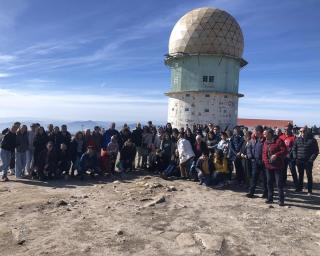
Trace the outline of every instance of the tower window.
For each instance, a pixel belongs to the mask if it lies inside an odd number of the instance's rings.
[[[188,110],[189,112],[189,108],[185,108],[186,113]]]
[[[172,108],[172,111],[174,111],[174,108]]]
[[[186,97],[190,97],[190,94],[186,94]]]
[[[209,76],[209,83],[213,83],[214,81],[214,76]]]
[[[209,109],[205,109],[204,112],[208,113],[209,111]]]
[[[208,82],[208,76],[203,76],[203,82]]]
[[[228,96],[226,95],[224,95],[224,98],[228,98]]]
[[[210,97],[210,95],[208,94],[206,94],[205,97]]]

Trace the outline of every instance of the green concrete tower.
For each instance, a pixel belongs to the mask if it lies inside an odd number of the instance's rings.
[[[171,90],[165,94],[169,96],[168,121],[175,127],[185,127],[186,125],[214,123],[223,127],[231,127],[237,125],[238,107],[238,98],[244,96],[238,93],[239,87],[239,73],[241,68],[248,63],[242,58],[244,43],[242,31],[238,23],[231,15],[224,11],[212,8],[200,8],[191,11],[186,14],[177,22],[172,31],[169,42],[169,53],[166,57],[165,64],[171,68]]]

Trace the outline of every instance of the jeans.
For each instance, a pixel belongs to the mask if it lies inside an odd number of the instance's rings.
[[[286,185],[287,179],[287,171],[288,165],[291,172],[292,177],[295,187],[298,188],[298,179],[297,174],[295,161],[294,159],[286,158],[285,159],[285,165],[283,174],[284,176],[284,185]]]
[[[227,174],[219,172],[216,172],[216,170],[213,174],[212,181],[212,185],[218,185],[220,183],[225,181],[227,177]]]
[[[268,199],[269,201],[273,201],[274,187],[274,180],[276,181],[277,189],[278,187],[279,200],[282,204],[284,202],[284,198],[283,179],[283,175],[282,170],[266,170],[267,181],[268,191]]]
[[[16,178],[17,178],[21,177],[26,166],[26,162],[27,156],[26,152],[15,152],[15,174]]]
[[[250,188],[249,194],[254,195],[257,184],[259,180],[259,177],[262,176],[263,188],[263,195],[266,195],[268,190],[267,187],[267,183],[266,172],[265,170],[262,162],[260,163],[255,160],[252,160],[252,170]]]
[[[26,171],[30,174],[34,164],[34,150],[32,149],[28,149],[26,153],[27,158],[26,163]]]
[[[312,171],[313,167],[313,162],[305,161],[298,161],[297,159],[297,166],[299,174],[298,189],[302,190],[303,189],[304,177],[304,170],[306,170],[306,172],[308,183],[307,182],[308,193],[312,193],[313,181]]]
[[[12,153],[13,152],[2,149],[0,149],[0,155],[2,163],[2,165],[0,169],[3,172],[2,177],[7,177],[7,173],[10,167],[11,157],[12,157]]]
[[[198,172],[198,178],[201,184],[205,184],[206,186],[210,186],[212,181],[210,173],[209,175],[205,174],[201,171],[202,172]]]

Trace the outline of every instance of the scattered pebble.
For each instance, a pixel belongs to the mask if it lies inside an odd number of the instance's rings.
[[[117,233],[117,235],[121,236],[125,234],[124,233],[122,230],[118,230]]]
[[[65,206],[69,205],[68,204],[65,200],[58,200],[55,204],[56,207]]]

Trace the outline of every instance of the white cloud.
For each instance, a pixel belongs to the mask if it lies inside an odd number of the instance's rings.
[[[19,91],[0,89],[0,109],[6,109],[6,111],[0,112],[1,118],[13,118],[17,116],[22,117],[32,117],[41,119],[45,118],[71,120],[85,120],[83,119],[100,120],[131,121],[145,121],[150,119],[160,122],[166,120],[167,112],[167,99],[163,96],[159,97],[146,96],[146,93],[142,96],[120,93],[115,93],[111,92],[106,95],[84,94],[66,92],[49,92],[41,91],[38,93],[23,91]]]
[[[0,73],[0,78],[6,78],[11,76],[11,74],[7,73]]]

